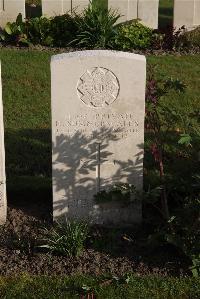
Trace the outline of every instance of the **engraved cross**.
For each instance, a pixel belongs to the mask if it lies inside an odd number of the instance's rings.
[[[96,167],[96,191],[99,192],[100,192],[101,188],[101,168],[102,164],[113,165],[115,164],[115,160],[112,161],[108,160],[102,159],[101,154],[101,143],[97,143],[96,146],[96,160],[95,162],[90,159],[91,160],[87,159],[80,160],[80,164],[79,169],[83,168],[87,168],[91,167],[91,165]]]
[[[96,186],[97,192],[100,192],[101,188],[101,165],[104,164],[113,165],[115,164],[115,160],[111,161],[107,160],[103,160],[102,162],[101,155],[101,143],[97,143],[97,147],[96,156],[97,160],[96,173]]]

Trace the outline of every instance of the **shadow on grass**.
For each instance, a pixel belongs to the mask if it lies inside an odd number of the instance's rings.
[[[36,217],[36,218],[49,219],[52,214],[52,202],[51,179],[51,135],[50,130],[44,129],[37,129],[31,130],[27,129],[19,130],[15,130],[7,129],[5,133],[6,161],[7,186],[8,200],[8,205],[21,209],[25,214]]]

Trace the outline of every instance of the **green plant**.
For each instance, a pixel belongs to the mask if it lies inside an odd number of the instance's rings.
[[[111,9],[108,10],[94,3],[92,5],[91,2],[87,9],[84,10],[83,15],[77,22],[78,27],[79,31],[76,37],[72,43],[79,46],[84,47],[94,48],[101,47],[106,48],[104,47],[112,48],[113,44],[116,34],[116,27],[115,25],[120,16],[116,12]]]
[[[184,35],[184,36],[190,45],[191,46],[195,47],[200,48],[200,26],[199,26],[193,30],[185,32]]]
[[[149,48],[152,42],[153,38],[153,30],[147,27],[142,24],[137,20],[135,20],[127,24],[123,24],[119,26],[117,30],[117,34],[115,40],[115,44],[117,48],[125,50],[138,49],[145,49]]]
[[[200,277],[200,254],[196,255],[193,255],[192,258],[192,264],[193,264],[190,268],[193,275],[193,277]]]
[[[3,31],[0,32],[0,40],[4,42],[6,42],[13,43],[18,45],[20,44],[25,45],[29,45],[28,37],[26,31],[26,26],[24,22],[22,20],[22,16],[20,13],[17,17],[16,22],[10,23],[9,21],[6,25]]]
[[[9,248],[13,250],[19,251],[21,253],[29,254],[29,255],[33,254],[34,250],[36,246],[36,238],[27,233],[25,234],[11,233],[13,234],[8,234],[6,242],[7,242]]]
[[[155,31],[153,36],[152,47],[155,49],[160,49],[165,50],[176,51],[187,50],[191,46],[185,35],[185,31],[186,31],[184,26],[178,29],[179,28],[175,28],[171,25],[168,25],[168,26]]]
[[[54,227],[49,231],[47,231],[47,238],[43,241],[46,241],[46,244],[40,246],[40,248],[45,248],[49,250],[49,251],[53,253],[62,255],[66,255],[70,257],[75,257],[80,255],[84,247],[84,243],[88,235],[88,226],[86,223],[75,221],[70,221],[72,222],[62,223],[57,223],[55,227]]]
[[[50,28],[51,26],[51,38],[52,36],[54,46],[64,47],[68,45],[74,38],[77,34],[79,29],[78,25],[81,20],[82,20],[81,16],[80,16],[74,12],[71,14],[66,14],[52,18]]]
[[[51,19],[44,17],[35,17],[37,18],[32,18],[26,21],[27,35],[30,42],[34,44],[38,44],[46,46],[53,46],[53,39],[51,29]]]
[[[172,90],[178,93],[183,93],[185,90],[185,84],[179,80],[170,78],[160,80],[156,80],[154,76],[154,70],[150,69],[148,73],[148,80],[146,90],[146,113],[145,124],[146,130],[151,136],[151,140],[149,146],[152,155],[159,172],[159,186],[161,190],[161,206],[160,211],[165,220],[169,220],[170,216],[169,211],[169,207],[167,194],[166,179],[164,165],[164,154],[166,146],[166,137],[170,131],[175,130],[175,124],[176,114],[173,108],[166,107],[162,102],[163,96],[167,94]]]
[[[7,43],[13,43],[17,45],[24,45],[37,44],[45,46],[67,46],[72,40],[77,33],[79,28],[77,27],[78,21],[82,18],[78,15],[74,13],[72,14],[65,14],[61,16],[57,16],[53,18],[39,17],[32,18],[28,19],[24,22],[22,21],[22,17],[20,14],[17,18],[16,22],[12,23],[7,23],[4,30],[0,32],[0,39]]]

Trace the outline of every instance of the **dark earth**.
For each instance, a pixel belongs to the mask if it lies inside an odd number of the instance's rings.
[[[145,224],[145,220],[141,227],[124,229],[96,227],[92,227],[83,253],[77,258],[72,259],[65,256],[57,256],[43,251],[38,247],[44,238],[44,228],[48,228],[52,225],[51,212],[52,203],[48,200],[37,200],[25,201],[18,198],[15,202],[9,203],[8,214],[8,219],[5,225],[1,228],[0,255],[0,275],[16,275],[20,273],[41,274],[60,274],[64,275],[85,274],[99,275],[100,274],[109,274],[119,276],[132,272],[142,275],[153,273],[161,275],[173,275],[178,276],[187,274],[189,265],[184,255],[174,247],[166,244],[161,245],[151,244],[148,241],[150,233],[149,225]]]

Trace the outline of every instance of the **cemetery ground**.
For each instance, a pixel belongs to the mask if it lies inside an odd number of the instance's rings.
[[[54,298],[53,294],[59,298],[78,298],[85,294],[93,294],[98,298],[200,298],[199,279],[191,277],[191,260],[177,245],[162,240],[162,221],[149,202],[145,203],[143,211],[144,219],[142,227],[134,228],[107,228],[93,227],[90,231],[83,251],[79,257],[71,258],[48,253],[38,247],[45,236],[44,228],[50,228],[52,224],[51,157],[50,73],[49,65],[51,56],[57,53],[56,50],[43,51],[10,49],[2,48],[0,52],[0,58],[2,62],[2,71],[5,129],[7,186],[8,194],[8,221],[1,231],[0,256],[0,274],[4,276],[0,280],[0,295],[4,298]],[[199,131],[198,122],[190,121],[189,115],[199,110],[200,62],[200,55],[162,55],[162,56],[147,56],[148,67],[156,65],[156,78],[171,77],[175,79],[179,78],[186,86],[186,93],[171,92],[162,99],[166,109],[173,105],[175,111],[180,113],[183,122],[188,122],[189,127],[193,126],[194,130]],[[166,152],[166,168],[167,176],[171,178],[170,210],[175,209],[182,197],[188,196],[193,174],[198,173],[199,164],[192,148],[178,144],[178,135],[182,130],[181,123],[177,119],[176,131],[172,130],[166,138],[169,143]],[[148,184],[155,185],[156,173],[148,147],[149,137],[146,132],[145,139],[146,143],[145,158],[145,188],[148,189]],[[53,278],[43,276],[38,278],[31,275],[53,275],[59,277]],[[19,279],[9,277],[17,274],[22,274]],[[63,278],[58,275],[72,275],[72,278]],[[33,292],[33,297],[27,297],[27,292]]]

